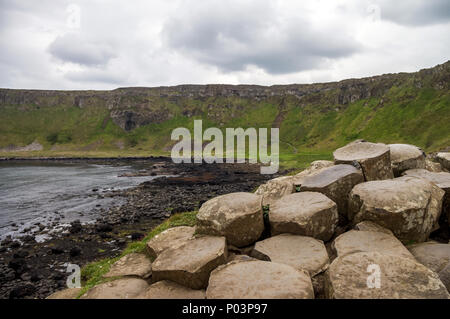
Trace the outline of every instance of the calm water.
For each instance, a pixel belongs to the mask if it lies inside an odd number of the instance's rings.
[[[102,194],[112,189],[125,189],[154,178],[149,176],[143,177],[118,177],[124,173],[136,171],[138,169],[131,166],[120,166],[100,165],[84,163],[69,164],[55,163],[42,163],[24,164],[0,162],[0,240],[9,234],[16,235],[25,228],[30,227],[38,228],[34,224],[39,222],[46,226],[54,222],[63,225],[71,221],[78,219],[86,223],[94,220],[98,216],[98,208],[106,208],[121,201],[118,197],[112,198],[99,198],[98,194]],[[93,193],[94,188],[99,190]]]

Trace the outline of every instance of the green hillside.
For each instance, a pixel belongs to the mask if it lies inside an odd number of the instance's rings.
[[[262,87],[258,86],[186,86],[155,88],[126,88],[109,91],[45,91],[0,89],[0,156],[103,156],[162,155],[169,154],[174,142],[170,140],[171,131],[177,127],[193,128],[194,119],[203,119],[203,128],[218,127],[225,131],[225,127],[280,127],[280,150],[282,162],[290,166],[298,162],[306,162],[319,158],[330,158],[332,150],[358,138],[385,143],[409,143],[417,145],[428,151],[434,151],[450,145],[450,62],[414,73],[391,74],[368,78],[321,84]],[[44,147],[41,151],[18,151],[17,147],[28,145],[36,141]]]

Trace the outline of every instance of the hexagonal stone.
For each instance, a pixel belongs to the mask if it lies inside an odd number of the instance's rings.
[[[301,236],[289,234],[282,234],[268,238],[262,241],[256,242],[252,255],[256,258],[289,265],[297,269],[302,269],[308,271],[311,277],[327,269],[329,262],[329,258],[324,243],[311,237]]]
[[[152,265],[152,277],[155,281],[166,280],[172,281],[193,289],[201,289],[206,287],[210,273],[216,267],[226,262],[227,256],[227,249],[225,237],[202,236],[190,239],[184,244],[178,247],[164,250],[156,259]]]
[[[159,281],[153,284],[143,293],[136,297],[139,299],[206,299],[206,294],[205,290],[194,290],[178,284],[174,282],[166,280],[162,280],[164,281]]]
[[[263,199],[262,200],[262,205],[265,206],[272,204],[275,201],[281,198],[294,192],[293,176],[283,176],[268,181],[268,182],[259,186],[255,193],[257,195],[261,195]]]
[[[293,180],[292,181],[294,185],[294,188],[298,188],[303,184],[303,180],[307,177],[314,174],[318,173],[319,171],[323,169],[334,165],[334,162],[330,161],[323,160],[319,160],[317,161],[313,161],[308,168],[293,176]]]
[[[360,142],[352,143],[338,149],[333,153],[335,164],[351,164],[355,162],[358,162],[362,169],[366,181],[390,179],[394,177],[391,166],[390,154],[390,150],[388,146],[380,143]]]
[[[393,235],[392,231],[373,222],[369,221],[363,221],[359,223],[358,223],[353,227],[355,230],[364,231],[373,231],[382,232],[388,234]]]
[[[62,290],[61,290],[54,293],[45,298],[47,299],[74,299],[78,296],[81,291],[81,288],[67,288]]]
[[[197,219],[196,233],[217,236],[225,236],[229,244],[239,247],[247,246],[255,242],[261,235],[264,229],[264,225],[262,209],[262,197],[251,193],[239,192],[219,196],[205,202],[201,207],[196,217]]]
[[[185,243],[188,239],[192,238],[195,232],[195,228],[187,226],[178,226],[166,230],[155,236],[147,242],[147,252],[150,257],[155,258],[164,250],[170,248],[174,248],[179,246]]]
[[[305,177],[300,188],[300,192],[305,191],[318,192],[325,195],[337,204],[339,214],[347,218],[348,199],[348,195],[355,185],[364,182],[364,178],[362,172],[353,166],[344,164],[339,164],[330,167],[324,168],[315,174]]]
[[[332,245],[337,254],[338,258],[350,254],[360,252],[371,252],[375,251],[380,253],[408,258],[414,258],[408,250],[397,238],[392,235],[381,232],[352,230],[338,236],[334,241]]]
[[[335,231],[338,220],[338,216],[337,205],[330,199],[321,193],[313,192],[301,192],[286,196],[274,203],[269,212],[269,218],[272,235],[287,233],[313,237],[325,241],[329,240]]]
[[[398,239],[405,243],[425,241],[431,232],[435,227],[441,213],[444,192],[434,184],[420,178],[404,176],[390,180],[376,181],[367,182],[356,185],[351,192],[349,196],[349,218],[355,224],[365,220],[371,221],[381,226],[391,230]]]
[[[449,292],[450,290],[450,244],[445,244],[434,242],[427,242],[408,246],[408,248],[413,255],[417,260],[419,262],[430,269],[438,273],[439,277],[446,287]]]
[[[310,277],[306,271],[298,270],[288,265],[271,262],[254,260],[248,261],[233,261],[214,270],[211,275],[206,293],[207,299],[310,299],[314,298],[314,293]]]
[[[405,144],[389,144],[390,151],[391,165],[393,170],[394,176],[398,177],[403,172],[409,169],[425,168],[425,153],[419,148],[413,145]]]
[[[436,154],[436,160],[441,164],[442,168],[447,169],[445,170],[450,171],[450,152],[440,152]]]
[[[152,271],[152,264],[150,260],[146,255],[139,253],[131,253],[124,256],[117,261],[111,266],[109,272],[103,276],[105,277],[128,276],[135,276],[143,278],[147,278],[151,275]]]
[[[379,253],[380,252],[361,252],[338,257],[334,260],[326,272],[326,294],[328,298],[345,299],[446,299],[450,297],[444,285],[436,273],[411,258],[407,258]]]
[[[81,296],[81,299],[134,299],[148,289],[149,285],[145,280],[137,278],[128,277],[106,282],[98,285],[92,288],[87,292]]]

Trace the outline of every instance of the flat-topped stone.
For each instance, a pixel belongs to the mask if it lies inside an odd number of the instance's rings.
[[[81,288],[67,288],[62,290],[61,290],[54,293],[45,298],[47,299],[75,299],[80,294],[81,290]]]
[[[257,258],[264,260],[268,259],[270,261],[289,265],[297,269],[307,270],[311,277],[327,269],[329,262],[329,258],[324,243],[321,241],[310,237],[287,234],[281,234],[266,239],[262,241],[256,242],[252,255]]]
[[[334,162],[325,160],[319,160],[317,161],[313,161],[308,168],[293,176],[293,177],[292,181],[294,185],[294,189],[299,187],[303,184],[303,180],[307,177],[311,175],[315,174],[320,171],[320,170],[334,165]]]
[[[409,169],[414,169],[425,168],[425,153],[421,149],[416,146],[407,144],[389,144],[390,151],[391,165],[393,170],[394,176],[400,176],[402,172],[403,172]]]
[[[338,257],[359,252],[371,252],[375,251],[380,253],[408,258],[414,258],[408,250],[397,238],[390,234],[376,231],[365,231],[351,230],[342,234],[335,239],[332,245],[333,248],[336,252]]]
[[[375,231],[382,232],[388,234],[393,235],[392,231],[373,222],[369,221],[363,221],[359,223],[358,223],[353,227],[355,230],[366,231]]]
[[[135,276],[140,277],[146,279],[151,275],[152,271],[152,264],[149,258],[145,254],[137,253],[131,253],[124,256],[117,261],[111,266],[109,272],[103,276],[105,277],[130,276]]]
[[[175,248],[185,243],[188,239],[192,238],[195,232],[195,228],[187,226],[178,226],[166,230],[155,236],[147,242],[147,252],[149,256],[155,259],[160,253],[166,249],[171,248]]]
[[[411,258],[407,258],[385,254],[374,252],[365,252],[355,253],[336,258],[331,264],[329,268],[326,272],[326,286],[325,290],[327,298],[344,299],[446,299],[450,297],[444,285],[436,273]]]
[[[410,241],[421,242],[425,241],[434,229],[440,216],[441,212],[444,193],[441,189],[434,184],[423,179],[415,177],[406,176],[389,180],[377,181],[372,181],[359,184],[354,187],[349,196],[349,218],[355,224],[365,220],[374,222],[379,225],[391,230],[398,239],[405,243],[409,243]]]
[[[335,164],[351,164],[355,162],[359,163],[363,172],[366,181],[390,179],[393,178],[393,174],[391,166],[390,154],[390,150],[388,146],[380,143],[360,142],[352,143],[338,149],[333,153]]]
[[[240,247],[246,246],[255,242],[261,235],[264,229],[264,225],[262,209],[262,196],[256,195],[252,193],[239,192],[219,196],[205,202],[201,207],[196,217],[197,219],[196,233],[217,236],[225,236],[228,244]]]
[[[450,244],[446,244],[434,242],[427,242],[408,246],[408,248],[413,255],[416,259],[416,260],[437,273],[449,292],[450,292]]]
[[[172,281],[193,289],[201,289],[206,287],[210,273],[214,269],[218,266],[226,262],[227,258],[227,249],[225,237],[202,236],[190,239],[185,243],[179,247],[166,249],[155,260],[152,265],[152,277],[155,281],[166,280]]]
[[[206,293],[207,299],[310,299],[314,298],[314,292],[310,277],[306,271],[298,270],[288,265],[265,261],[252,260],[248,261],[233,261],[214,270],[211,275]]]
[[[259,186],[255,193],[257,195],[261,195],[263,199],[262,200],[262,205],[264,206],[271,205],[275,201],[281,198],[294,192],[293,176],[283,176],[268,181],[268,182]]]
[[[436,154],[436,160],[440,163],[442,167],[448,171],[450,171],[450,152],[440,152]]]
[[[137,299],[206,299],[206,290],[197,290],[191,289],[174,282],[166,280],[162,280],[164,281],[159,281],[149,286],[147,290],[138,296],[137,295]]]
[[[272,235],[287,233],[313,237],[325,241],[329,240],[335,231],[338,220],[338,216],[337,205],[330,199],[321,193],[313,192],[300,192],[286,196],[274,203],[269,212],[269,219]]]
[[[300,187],[300,192],[305,191],[318,192],[325,195],[337,204],[339,214],[343,216],[347,217],[348,199],[348,195],[355,185],[364,182],[364,178],[362,172],[358,169],[351,165],[343,164],[339,164],[324,168],[315,174],[305,177],[301,186]]]
[[[107,282],[98,285],[92,288],[87,292],[81,296],[81,299],[134,299],[145,291],[149,286],[145,280],[138,278],[127,277]]]

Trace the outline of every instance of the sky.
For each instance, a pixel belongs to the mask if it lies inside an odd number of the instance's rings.
[[[391,73],[416,71],[443,63],[450,59],[450,0],[339,0],[335,1],[315,0],[308,1],[272,0],[138,0],[128,1],[84,0],[80,1],[52,0],[0,0],[0,87],[32,89],[110,89],[133,86],[160,86],[184,84],[256,84],[263,85],[326,82]]]

